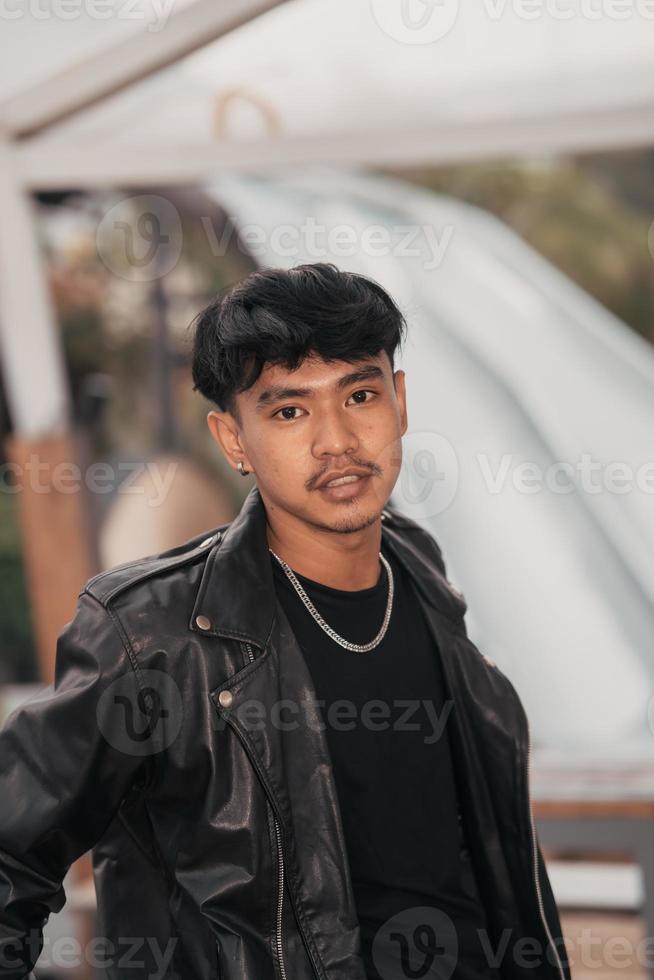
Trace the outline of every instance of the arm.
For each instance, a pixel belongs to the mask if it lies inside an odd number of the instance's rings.
[[[58,637],[54,683],[12,712],[0,734],[0,980],[23,980],[28,977],[43,947],[43,928],[51,913],[61,910],[66,899],[62,881],[72,863],[94,845],[109,824],[136,773],[148,761],[141,747],[135,755],[125,734],[124,707],[113,702],[116,691],[131,698],[136,695],[138,677],[129,649],[110,613],[88,593],[81,592],[73,620],[67,624]]]

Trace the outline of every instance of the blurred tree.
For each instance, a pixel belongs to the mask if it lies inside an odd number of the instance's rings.
[[[2,601],[0,605],[0,684],[7,682],[33,682],[38,680],[36,658],[28,654],[33,648],[33,636],[19,530],[15,481],[11,470],[7,468],[7,461],[4,451],[4,435],[10,431],[10,415],[0,373],[0,582],[2,586]]]
[[[2,585],[2,602],[0,606],[0,682],[29,683],[38,681],[36,658],[29,652],[33,650],[33,637],[26,589],[16,506],[16,494],[8,490],[5,477],[0,494],[0,581]]]

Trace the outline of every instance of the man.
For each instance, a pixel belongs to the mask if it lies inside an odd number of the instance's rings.
[[[528,789],[529,735],[524,709],[511,683],[466,637],[464,598],[449,583],[440,549],[430,534],[387,504],[401,466],[401,439],[407,428],[405,375],[393,365],[406,325],[394,301],[372,281],[321,263],[254,273],[200,313],[195,326],[193,376],[195,387],[217,407],[208,413],[209,431],[232,467],[257,479],[235,520],[170,551],[100,573],[81,590],[76,616],[59,637],[55,686],[13,714],[0,738],[4,791],[0,805],[0,885],[4,946],[0,978],[24,977],[35,961],[42,923],[65,902],[61,881],[72,861],[92,846],[105,972],[110,978],[178,977],[186,980],[402,980],[408,977],[570,980],[558,915],[534,829]]]

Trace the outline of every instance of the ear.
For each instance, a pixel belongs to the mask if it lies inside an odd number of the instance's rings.
[[[207,425],[213,438],[220,448],[231,468],[237,469],[238,463],[242,461],[246,469],[252,472],[252,468],[241,442],[238,425],[232,414],[226,411],[219,411],[211,410],[207,416]]]
[[[408,427],[408,421],[406,403],[405,374],[403,370],[398,369],[393,375],[394,385],[396,395],[400,411],[401,427],[401,434],[404,435]]]

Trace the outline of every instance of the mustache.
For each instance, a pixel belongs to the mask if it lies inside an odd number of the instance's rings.
[[[365,470],[370,470],[369,475],[382,475],[382,468],[377,464],[352,459],[348,462],[348,466],[358,467]],[[306,485],[307,489],[313,489],[318,482],[329,472],[330,468],[328,466],[320,473],[311,478]]]

